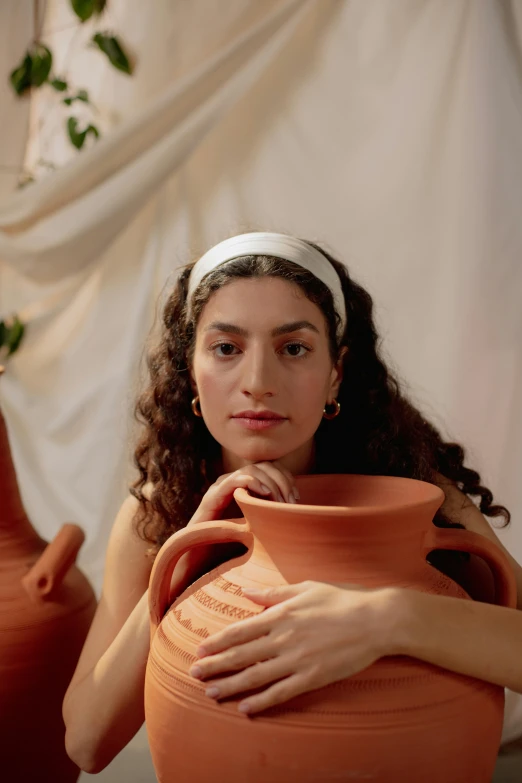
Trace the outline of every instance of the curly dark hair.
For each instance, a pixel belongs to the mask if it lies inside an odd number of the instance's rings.
[[[339,275],[346,304],[347,323],[341,340],[336,336],[339,320],[329,288],[305,269],[289,261],[270,256],[244,256],[219,267],[205,277],[194,293],[190,317],[187,317],[187,290],[192,265],[183,268],[176,285],[165,305],[161,338],[148,357],[150,385],[137,402],[136,416],[146,427],[134,453],[139,476],[130,489],[141,504],[134,522],[138,533],[156,551],[172,533],[184,527],[196,510],[206,490],[217,477],[211,473],[220,456],[220,446],[210,434],[202,418],[195,417],[191,410],[192,391],[189,370],[194,350],[196,326],[205,304],[216,290],[238,278],[273,276],[295,283],[323,312],[327,325],[331,358],[336,361],[342,346],[349,348],[344,357],[344,374],[351,382],[341,384],[338,399],[342,410],[334,422],[323,419],[316,433],[315,473],[348,473],[399,476],[433,482],[437,473],[455,483],[463,493],[480,498],[479,509],[490,517],[502,516],[509,525],[510,513],[504,506],[493,504],[492,492],[482,484],[478,472],[464,465],[465,451],[459,443],[445,442],[437,430],[408,399],[380,355],[379,338],[373,321],[373,302],[368,292],[353,280],[344,266],[318,245],[310,243],[330,261]],[[433,522],[440,527],[464,527],[450,521],[439,511]],[[143,492],[145,484],[152,485],[152,494]]]

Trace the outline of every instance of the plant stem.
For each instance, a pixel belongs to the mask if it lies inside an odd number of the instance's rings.
[[[78,25],[78,21],[76,20],[61,27],[43,31],[44,35],[49,37],[53,36],[53,35],[70,29]]]
[[[34,37],[34,44],[39,43],[42,35],[42,31],[45,15],[45,0],[43,8],[40,8],[41,0],[33,0],[33,15]]]

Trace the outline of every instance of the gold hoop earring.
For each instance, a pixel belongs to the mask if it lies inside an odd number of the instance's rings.
[[[331,420],[335,418],[339,415],[341,407],[340,403],[334,399],[332,403],[325,405],[323,412],[323,418],[328,419],[326,420]],[[334,410],[332,411],[327,411],[327,406],[333,406]]]
[[[200,399],[198,395],[192,399],[191,403],[191,407],[193,414],[197,417],[202,417],[202,414],[200,404]]]

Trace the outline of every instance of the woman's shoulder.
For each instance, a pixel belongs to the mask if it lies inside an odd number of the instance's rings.
[[[516,561],[497,535],[491,525],[471,498],[460,490],[454,481],[436,472],[432,481],[443,490],[445,497],[441,510],[451,522],[462,524],[466,530],[479,534],[488,539],[500,549],[507,558],[513,570],[517,582],[518,608],[522,608],[522,566]],[[471,555],[472,560],[477,559]]]
[[[432,483],[436,484],[444,493],[444,499],[441,510],[446,517],[452,522],[456,522],[462,524],[467,528],[486,535],[487,537],[491,529],[488,523],[473,501],[470,496],[461,491],[455,481],[435,471],[434,470],[433,475]]]
[[[438,473],[434,473],[433,482],[443,490],[445,498],[440,509],[451,522],[462,524],[465,528],[472,531],[483,535],[498,544],[502,546],[500,541],[494,532],[492,528],[471,497],[460,490],[454,481]]]
[[[106,576],[113,574],[121,581],[123,576],[128,572],[138,584],[138,589],[146,589],[154,558],[150,557],[151,544],[140,535],[135,521],[141,505],[137,498],[129,494],[123,501],[116,515],[109,538],[106,557]]]

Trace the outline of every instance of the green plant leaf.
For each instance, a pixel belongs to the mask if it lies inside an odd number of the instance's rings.
[[[25,329],[24,325],[17,316],[14,316],[12,325],[7,327],[7,335],[6,344],[8,348],[8,356],[12,355],[19,347],[24,335]]]
[[[92,40],[108,58],[114,67],[130,75],[133,69],[131,65],[128,57],[119,41],[116,37],[103,33],[98,33],[93,36]]]
[[[20,65],[11,72],[10,77],[11,84],[18,95],[21,95],[31,87],[40,87],[48,78],[52,65],[53,56],[49,48],[40,43],[36,43],[31,49],[27,51]]]
[[[59,92],[63,92],[67,90],[68,86],[67,82],[58,78],[54,78],[50,83],[53,88],[57,91]]]
[[[73,102],[78,100],[89,104],[89,99],[87,91],[81,88],[75,96],[71,96],[63,99],[63,103],[69,106],[72,105]]]
[[[82,23],[88,20],[94,14],[100,15],[105,9],[107,0],[70,0],[73,11],[78,16]]]
[[[94,125],[90,124],[82,131],[78,131],[78,120],[74,117],[70,117],[67,122],[67,128],[69,137],[73,145],[78,149],[82,148],[88,135],[94,135],[97,139],[100,135],[98,130]]]
[[[35,44],[32,50],[30,53],[32,61],[31,74],[31,82],[32,86],[39,87],[47,80],[51,70],[53,58],[52,53],[49,48],[42,44]]]
[[[0,321],[0,347],[5,346],[7,349],[7,355],[9,356],[15,352],[19,347],[23,337],[25,329],[24,325],[16,315],[15,316],[4,321]]]
[[[32,62],[31,57],[28,52],[27,52],[24,58],[18,67],[13,70],[10,75],[10,82],[19,97],[31,87],[31,70]]]

